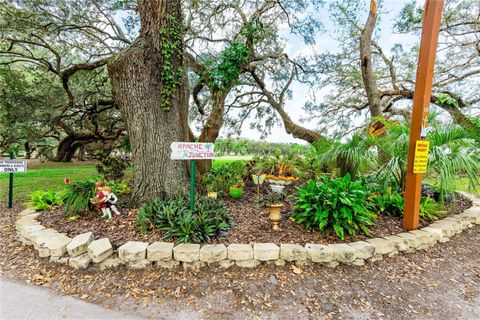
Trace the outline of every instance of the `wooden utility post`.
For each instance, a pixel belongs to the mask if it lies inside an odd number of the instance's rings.
[[[406,230],[414,230],[418,229],[419,223],[419,210],[421,194],[422,173],[414,173],[414,164],[416,145],[419,140],[425,139],[430,102],[431,96],[431,92],[435,61],[441,18],[442,9],[444,0],[426,0],[425,6],[419,57],[416,76],[414,97],[409,146],[406,179],[406,188],[404,198],[404,212],[403,225]]]

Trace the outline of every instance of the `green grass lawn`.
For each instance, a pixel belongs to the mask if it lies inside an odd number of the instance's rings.
[[[67,176],[72,181],[81,180],[93,175],[97,174],[95,166],[91,164],[87,165],[78,165],[78,163],[50,163],[42,168],[27,170],[27,173],[22,173],[14,174],[14,199],[24,199],[29,198],[29,194],[37,190],[50,190],[57,191],[61,190],[65,187],[64,180]],[[0,174],[0,196],[2,200],[7,199],[8,191],[8,174]]]
[[[65,163],[47,162],[41,163],[37,161],[29,161],[27,173],[19,173],[14,175],[14,199],[28,199],[30,194],[37,190],[45,190],[60,191],[65,187],[64,180],[67,176],[72,182],[82,180],[97,174],[94,162],[79,162]],[[251,156],[226,156],[214,159],[213,166],[220,166],[225,163],[236,161],[246,161],[251,159]],[[0,201],[6,201],[8,196],[8,182],[9,174],[0,174]],[[127,168],[127,175],[131,170],[131,168]]]
[[[72,181],[85,179],[89,177],[97,174],[94,163],[90,162],[57,163],[53,162],[47,162],[43,163],[33,162],[29,165],[27,173],[23,173],[15,174],[14,179],[14,199],[28,199],[30,194],[37,190],[50,190],[57,191],[61,190],[65,187],[64,180],[67,176]],[[247,161],[251,159],[251,156],[226,156],[217,158],[213,162],[213,166],[217,167],[229,162],[238,161]],[[0,174],[0,201],[6,201],[8,193],[8,174]],[[480,197],[480,189],[472,191],[468,189],[468,180],[465,178],[461,178],[456,181],[455,190],[466,191]],[[436,183],[436,179],[426,177],[425,181],[432,184]],[[129,167],[127,174],[132,170]]]
[[[455,184],[454,189],[460,191],[464,191],[472,194],[478,197],[480,197],[480,187],[475,190],[469,190],[469,186],[468,179],[466,178],[460,178],[455,180]],[[439,179],[431,178],[425,178],[424,181],[431,184],[435,184],[438,180]]]

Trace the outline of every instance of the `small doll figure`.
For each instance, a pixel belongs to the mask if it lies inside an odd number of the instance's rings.
[[[119,210],[116,208],[115,204],[117,203],[118,199],[112,192],[112,191],[111,187],[106,186],[102,188],[103,193],[105,196],[105,200],[106,208],[108,212],[108,216],[110,220],[112,217],[112,211],[114,212],[114,216],[115,218],[121,215],[120,214]]]
[[[109,210],[107,210],[106,198],[103,189],[106,185],[104,183],[99,181],[100,182],[96,182],[95,186],[96,190],[96,194],[95,197],[90,199],[91,203],[101,209],[101,210],[103,214],[101,218],[103,219],[108,217],[109,215]],[[111,212],[110,215],[111,217]]]

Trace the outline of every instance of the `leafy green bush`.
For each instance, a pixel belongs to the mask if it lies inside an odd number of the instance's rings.
[[[98,172],[105,180],[109,181],[111,180],[118,181],[122,180],[125,174],[126,164],[122,159],[115,157],[108,156],[102,158],[100,163],[95,166]]]
[[[224,178],[222,177],[221,172],[221,168],[211,168],[211,169],[208,173],[203,176],[202,181],[203,183],[206,187],[208,192],[216,192],[223,193],[228,187]]]
[[[433,221],[438,219],[438,217],[441,213],[438,209],[438,204],[432,199],[428,196],[426,197],[422,197],[421,199],[419,213],[420,219]]]
[[[65,204],[65,212],[69,215],[75,215],[88,212],[93,209],[90,203],[90,199],[94,197],[96,193],[95,187],[95,183],[102,180],[100,177],[94,176],[86,179],[86,180],[68,184],[67,187],[64,198]],[[128,185],[114,181],[110,181],[105,184],[112,188],[112,192],[118,196],[130,192]]]
[[[392,192],[391,186],[390,188],[387,188],[387,193],[380,193],[374,192],[369,198],[370,202],[371,210],[378,213],[396,216],[402,216],[403,212],[404,200],[401,194],[396,192]]]
[[[228,189],[230,186],[239,186],[243,185],[243,181],[244,181],[246,169],[245,164],[241,161],[236,161],[224,164],[220,169],[218,173],[224,181]]]
[[[394,215],[399,217],[403,216],[404,200],[403,194],[396,192],[392,192],[391,188],[388,188],[386,194],[375,193],[368,197],[369,200],[370,210],[382,214]],[[439,215],[441,213],[438,209],[440,205],[435,202],[430,196],[422,196],[420,201],[419,216],[421,220],[432,221],[437,220]]]
[[[65,212],[71,216],[90,211],[90,199],[95,196],[95,183],[100,180],[96,177],[91,177],[83,181],[68,184],[65,196]]]
[[[189,208],[189,204],[187,200],[183,198],[156,199],[142,207],[137,218],[137,227],[140,232],[146,233],[153,226],[162,232],[165,239],[174,239],[177,243],[187,242],[198,243],[205,242],[213,238],[218,236],[221,231],[225,231],[229,229],[233,226],[233,221],[223,202],[219,200],[207,197],[196,198],[194,213]]]
[[[39,211],[44,210],[48,210],[54,206],[59,206],[63,204],[63,200],[64,194],[63,192],[45,191],[41,190],[37,190],[31,194],[31,201],[26,203],[25,205],[30,206]]]
[[[329,180],[326,176],[323,181],[315,182],[310,180],[303,186],[298,188],[298,193],[292,218],[298,223],[304,225],[309,229],[317,227],[320,231],[328,234],[333,230],[339,238],[343,240],[346,232],[352,236],[356,236],[358,231],[360,231],[369,236],[368,227],[374,225],[376,216],[367,209],[367,192],[365,186],[359,181],[352,181],[348,173],[345,177]]]

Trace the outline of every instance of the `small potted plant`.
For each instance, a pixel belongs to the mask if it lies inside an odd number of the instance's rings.
[[[269,209],[269,218],[271,222],[272,228],[274,230],[279,230],[279,224],[281,220],[281,211],[284,205],[284,201],[286,197],[286,193],[282,192],[271,192],[265,196],[262,201],[261,201],[263,205]]]
[[[291,184],[298,179],[297,174],[300,172],[299,167],[301,164],[301,159],[297,155],[291,154],[287,154],[285,155],[277,152],[272,156],[266,157],[260,160],[254,168],[256,172],[265,174],[265,179],[270,185],[273,192],[282,193],[285,187],[286,186]]]

